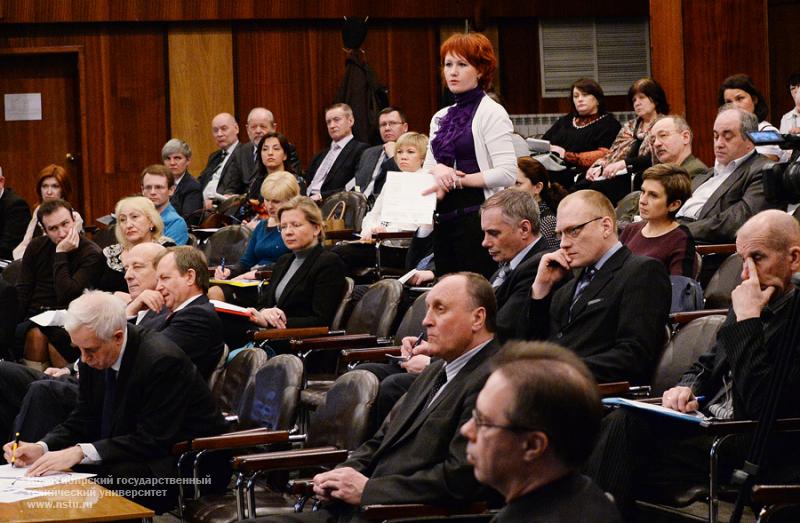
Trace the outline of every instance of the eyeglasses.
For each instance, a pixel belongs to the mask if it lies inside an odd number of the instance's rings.
[[[477,409],[472,409],[472,420],[477,428],[485,427],[488,428],[494,428],[516,432],[527,432],[537,430],[531,428],[512,425],[500,425],[491,423],[484,419]]]
[[[381,128],[386,127],[393,127],[397,126],[402,125],[403,122],[395,121],[386,121],[379,124],[380,129]]]
[[[581,224],[567,228],[562,231],[556,231],[555,235],[558,240],[561,240],[563,234],[565,234],[570,238],[574,239],[578,237],[582,231],[585,226],[592,222],[605,218],[601,216],[602,217],[597,217],[590,220]]]

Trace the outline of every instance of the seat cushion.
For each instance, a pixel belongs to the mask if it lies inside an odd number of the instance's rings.
[[[309,382],[306,388],[301,391],[300,398],[301,406],[309,410],[316,410],[324,403],[326,395],[333,385],[333,381],[320,381],[316,382]]]

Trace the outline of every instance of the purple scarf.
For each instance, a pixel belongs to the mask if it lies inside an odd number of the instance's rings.
[[[465,134],[469,134],[470,141],[472,141],[471,121],[485,93],[479,86],[474,89],[463,93],[454,94],[456,103],[441,117],[435,138],[431,142],[431,148],[437,162],[452,167],[456,164],[456,142]]]

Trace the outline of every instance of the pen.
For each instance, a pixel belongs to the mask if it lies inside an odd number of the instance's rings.
[[[15,463],[16,455],[16,451],[19,445],[19,440],[20,434],[21,433],[17,432],[15,434],[15,438],[14,442],[12,446],[12,450],[11,465],[13,466]]]
[[[223,273],[224,271],[226,262],[225,257],[221,257],[220,262],[220,269]]]
[[[701,403],[705,400],[705,396],[701,395],[694,398],[698,403],[699,404],[703,404]]]

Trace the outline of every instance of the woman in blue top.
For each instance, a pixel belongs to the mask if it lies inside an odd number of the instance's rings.
[[[238,263],[224,268],[216,267],[214,277],[219,280],[226,280],[232,277],[237,280],[255,279],[255,273],[260,270],[272,267],[279,257],[290,252],[284,243],[277,225],[277,211],[280,206],[299,194],[300,189],[294,175],[284,171],[271,173],[262,183],[261,190],[269,218],[258,223],[250,236],[246,250],[244,254]],[[249,301],[247,293],[235,293],[236,287],[226,285],[212,287],[208,293],[209,298],[244,304]]]

